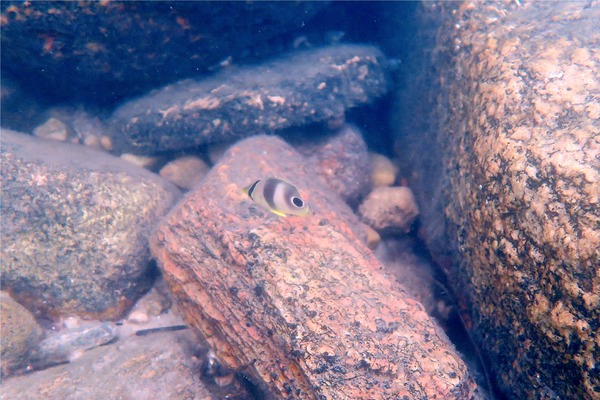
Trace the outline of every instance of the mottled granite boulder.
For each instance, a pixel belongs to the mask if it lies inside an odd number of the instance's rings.
[[[257,136],[235,144],[204,179],[166,218],[152,238],[151,248],[168,284],[191,325],[201,332],[224,364],[248,377],[260,390],[262,398],[336,399],[342,398],[403,399],[439,398],[450,399],[472,399],[476,388],[464,364],[443,333],[418,302],[408,297],[391,276],[384,274],[378,261],[352,231],[357,219],[345,204],[290,146],[275,137]],[[314,212],[306,217],[279,217],[254,204],[241,189],[256,178],[276,176],[293,181]]]
[[[511,398],[600,398],[600,135],[600,5],[596,2],[504,2],[488,3],[426,3],[426,18],[441,20],[433,63],[421,69],[430,73],[416,81],[427,85],[413,88],[413,93],[426,93],[425,102],[414,102],[415,97],[408,92],[398,109],[405,117],[399,148],[407,149],[404,154],[422,210],[423,231],[436,259],[445,267],[461,304],[469,309],[464,315],[491,366],[500,388]]]
[[[29,359],[28,357],[32,350],[35,349],[42,338],[42,330],[31,313],[21,305],[13,300],[6,292],[0,290],[0,380],[9,375],[15,370],[24,369]]]
[[[185,80],[165,87],[121,106],[113,113],[110,122],[114,128],[114,143],[117,150],[144,153],[190,148],[206,143],[224,141],[253,135],[271,133],[281,129],[344,116],[345,109],[369,102],[387,92],[386,61],[382,53],[375,47],[356,45],[336,45],[309,50],[292,52],[258,65],[227,69],[203,80]]]
[[[49,318],[73,314],[92,319],[117,319],[151,284],[152,278],[148,263],[150,258],[147,239],[157,220],[170,208],[180,193],[175,187],[156,175],[128,164],[112,156],[80,146],[42,140],[7,130],[2,130],[1,166],[2,186],[0,212],[2,220],[0,266],[2,285],[19,302],[38,315]]]
[[[280,46],[274,45],[274,38],[284,33],[298,30],[328,2],[129,2],[125,1],[63,2],[42,2],[2,1],[0,5],[2,28],[2,72],[8,72],[33,92],[50,94],[52,99],[77,98],[93,102],[113,102],[123,96],[143,93],[150,89],[189,77],[205,74],[225,60],[236,62],[253,59],[279,51]]]

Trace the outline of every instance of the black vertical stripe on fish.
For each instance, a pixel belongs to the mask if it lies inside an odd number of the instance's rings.
[[[259,184],[260,180],[256,180],[248,189],[248,195],[250,198],[254,198],[252,196],[255,189],[258,184]]]
[[[263,191],[263,196],[265,200],[272,209],[277,209],[274,198],[276,189],[280,183],[279,180],[270,178],[265,181]]]

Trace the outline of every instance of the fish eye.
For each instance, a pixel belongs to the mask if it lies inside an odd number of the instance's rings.
[[[300,208],[304,206],[304,203],[302,199],[298,197],[292,197],[291,202],[292,200],[292,205],[293,203],[296,207]]]

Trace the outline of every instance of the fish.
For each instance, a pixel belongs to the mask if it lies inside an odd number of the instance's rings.
[[[269,178],[258,180],[244,188],[243,191],[257,204],[267,209],[271,212],[279,216],[284,217],[288,215],[305,216],[311,213],[309,205],[301,196],[297,188],[292,184],[279,178],[269,177]]]

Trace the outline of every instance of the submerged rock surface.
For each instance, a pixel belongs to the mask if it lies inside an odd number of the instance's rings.
[[[11,374],[16,369],[25,368],[28,361],[28,357],[31,352],[38,344],[43,336],[42,330],[31,313],[21,305],[13,300],[6,292],[0,290],[0,381],[6,376]]]
[[[359,207],[358,211],[362,221],[378,231],[385,232],[402,232],[406,233],[410,231],[412,225],[419,213],[418,207],[415,201],[412,191],[406,187],[377,187],[372,190]]]
[[[382,53],[376,47],[355,45],[338,45],[291,53],[262,64],[237,68],[232,67],[204,80],[185,80],[157,90],[143,97],[126,103],[115,111],[110,122],[114,128],[115,149],[143,153],[190,148],[206,143],[224,141],[259,134],[271,133],[281,129],[343,116],[345,109],[369,102],[387,92],[386,62]]]
[[[414,92],[429,93],[425,102],[416,103],[410,94],[398,109],[407,115],[406,133],[400,140],[420,204],[425,237],[438,262],[445,267],[461,303],[471,307],[470,315],[464,315],[485,351],[501,389],[513,398],[600,398],[600,197],[600,33],[598,26],[600,7],[597,2],[505,2],[492,3],[427,4],[430,18],[442,16],[433,68],[422,68],[433,73],[420,78],[428,85],[441,81],[427,92],[418,86]]]
[[[114,157],[79,146],[36,139],[30,136],[2,129],[1,169],[2,181],[1,213],[2,217],[1,277],[3,288],[22,304],[39,316],[50,318],[74,314],[90,319],[117,319],[150,286],[152,279],[149,268],[148,237],[156,222],[181,194],[174,186],[148,171],[134,167]]]
[[[367,193],[370,187],[369,172],[370,167],[368,149],[361,132],[355,125],[344,125],[338,131],[330,132],[323,134],[324,138],[314,139],[308,142],[305,138],[299,137],[295,149],[306,158],[308,163],[313,164],[317,174],[324,178],[328,185],[348,204],[353,206]],[[294,140],[295,133],[290,133],[289,137]]]
[[[129,338],[125,341],[93,349],[83,354],[72,362],[27,375],[13,377],[4,382],[0,391],[0,399],[5,400],[19,399],[26,400],[48,399],[53,400],[70,399],[79,400],[134,399],[169,399],[176,400],[193,399],[210,400],[221,398],[212,394],[200,379],[198,360],[192,360],[191,355],[199,343],[190,330],[179,332],[167,332]]]
[[[293,149],[275,137],[257,136],[234,145],[204,179],[169,215],[157,230],[151,241],[152,252],[164,274],[165,280],[180,303],[189,323],[205,337],[224,364],[250,378],[267,398],[335,399],[339,398],[406,399],[431,398],[460,399],[473,397],[476,388],[465,366],[440,329],[427,315],[420,304],[406,295],[392,277],[384,274],[380,264],[352,230],[359,223],[353,213],[312,170]],[[294,183],[314,212],[309,216],[281,218],[252,203],[241,189],[253,180],[274,175]]]
[[[37,94],[44,92],[55,98],[78,98],[93,102],[114,102],[115,98],[143,93],[150,89],[181,79],[206,73],[224,60],[232,59],[236,62],[276,53],[280,46],[273,46],[273,39],[284,33],[300,29],[315,13],[326,6],[327,2],[84,2],[2,1],[0,7],[2,22],[2,58],[3,72],[7,71]]]

